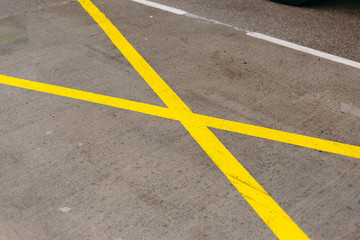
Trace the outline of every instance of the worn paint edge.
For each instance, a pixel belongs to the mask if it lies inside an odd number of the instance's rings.
[[[148,6],[159,9],[165,11],[173,13],[179,15],[183,15],[187,14],[187,12],[176,8],[167,6],[162,4],[157,3],[145,0],[130,0],[134,2],[135,2]]]
[[[315,56],[345,65],[360,69],[360,63],[347,59],[337,56],[330,54],[317,50],[307,47],[306,47],[293,43],[273,37],[263,34],[255,32],[247,32],[247,35],[252,37],[266,41],[282,46],[295,50]]]

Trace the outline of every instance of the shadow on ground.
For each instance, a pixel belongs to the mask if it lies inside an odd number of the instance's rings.
[[[360,1],[354,0],[314,0],[307,3],[302,6],[305,7],[317,9],[332,9],[338,11],[343,11],[349,13],[353,12],[357,14],[360,10]]]

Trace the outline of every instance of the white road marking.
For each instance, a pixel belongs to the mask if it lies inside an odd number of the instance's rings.
[[[273,37],[264,34],[253,32],[249,32],[245,30],[240,29],[234,26],[220,22],[219,21],[205,18],[192,14],[191,14],[179,9],[156,3],[146,0],[130,0],[135,2],[149,6],[180,15],[185,15],[189,17],[198,18],[202,19],[209,22],[226,26],[234,28],[238,30],[247,32],[247,35],[253,37],[264,40],[269,42],[296,50],[302,52],[326,59],[335,62],[339,63],[359,69],[360,69],[360,63],[347,59],[330,54],[321,51],[306,47],[293,43]]]
[[[131,1],[139,3],[152,7],[156,8],[173,13],[180,15],[184,15],[188,13],[184,11],[176,8],[171,7],[161,4],[160,4],[145,0],[131,0]]]
[[[342,112],[347,113],[360,118],[360,109],[356,107],[349,104],[347,104],[343,102],[341,102],[340,109]]]
[[[353,67],[359,69],[360,69],[360,63],[333,55],[331,54],[326,53],[313,49],[296,44],[283,40],[279,39],[259,33],[253,32],[248,32],[247,35],[253,37],[264,40],[270,42],[299,51],[329,60]]]
[[[59,208],[59,211],[63,212],[67,212],[71,211],[71,208],[67,207],[61,207],[63,208]]]
[[[47,135],[52,135],[53,131],[48,131],[44,134]]]
[[[234,30],[238,30],[242,31],[247,32],[246,30],[242,29],[239,28],[222,22],[216,20],[210,19],[196,15],[188,13],[185,16],[189,17],[203,20],[209,22],[207,23],[212,23],[221,25],[226,26],[232,28],[236,29]]]

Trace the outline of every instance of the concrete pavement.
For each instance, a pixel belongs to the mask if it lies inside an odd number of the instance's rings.
[[[0,160],[0,238],[5,239],[262,239],[271,239],[276,237],[179,122],[101,105],[8,86],[0,84]],[[130,1],[93,1],[124,35],[146,60],[195,113],[227,119],[359,146],[360,121],[356,113],[360,106],[359,91],[356,87],[360,74],[359,70],[251,38],[243,32],[197,19],[171,14]],[[99,27],[75,0],[64,4],[1,19],[0,74],[147,103],[159,106],[165,106],[156,94],[136,72]],[[359,239],[360,186],[359,159],[338,155],[219,130],[211,129],[214,133],[304,232],[312,239]]]

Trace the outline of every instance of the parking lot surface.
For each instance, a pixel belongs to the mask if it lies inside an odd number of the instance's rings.
[[[13,4],[1,12],[0,29],[0,239],[266,239],[288,239],[292,236],[302,239],[360,239],[360,137],[359,69],[293,50],[248,36],[246,32],[199,18],[178,15],[130,1],[102,0],[104,1],[81,1],[35,1],[26,5]]]
[[[155,0],[155,2],[161,3],[179,8],[200,16],[219,21],[244,30],[263,33],[275,37],[293,42],[299,44],[360,62],[360,28],[359,24],[360,20],[360,2],[351,0],[313,0],[302,6],[289,6],[272,2],[268,0],[228,0],[224,1],[210,0]]]

